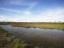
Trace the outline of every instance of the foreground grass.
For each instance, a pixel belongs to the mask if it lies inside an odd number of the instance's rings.
[[[0,48],[40,48],[36,46],[31,46],[25,43],[21,40],[17,38],[9,33],[5,31],[1,28],[0,29]]]
[[[25,48],[26,46],[27,45],[20,40],[14,36],[8,33],[2,29],[0,27],[0,48]]]

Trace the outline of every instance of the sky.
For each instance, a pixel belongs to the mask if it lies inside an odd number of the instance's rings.
[[[5,21],[8,22],[6,21],[17,22],[64,22],[64,0],[0,0],[0,21]]]

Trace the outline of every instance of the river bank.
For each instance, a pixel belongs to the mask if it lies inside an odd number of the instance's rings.
[[[28,48],[33,47],[31,48],[36,48],[38,46],[34,47],[36,46],[31,46],[26,43],[15,36],[11,34],[4,30],[0,27],[0,48]]]
[[[42,47],[42,48],[50,48],[51,47],[51,48],[64,48],[64,31],[63,30],[57,30],[57,29],[24,28],[24,27],[15,27],[10,25],[1,25],[1,26],[4,30],[8,31],[8,33],[11,33],[16,36],[16,39],[17,37],[26,43],[29,44],[29,46],[31,46],[33,48],[34,46],[39,46],[39,48]],[[42,47],[43,46],[43,47]]]
[[[35,22],[37,23],[31,22],[33,23],[28,22],[30,23],[26,22],[0,22],[0,25],[10,25],[18,27],[22,27],[31,28],[38,28],[51,29],[59,29],[64,30],[64,23],[48,23],[44,22],[46,23],[40,22]]]
[[[59,29],[64,30],[64,23],[11,23],[10,25],[18,27],[22,27],[31,28],[37,28],[50,29]]]

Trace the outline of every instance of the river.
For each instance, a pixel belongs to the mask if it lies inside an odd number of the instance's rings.
[[[49,47],[47,48],[64,48],[64,31],[63,30],[53,29],[46,29],[34,28],[30,28],[20,27],[16,27],[9,25],[0,25],[1,28],[2,26],[2,28],[10,33],[11,33],[19,38],[23,40],[29,44],[38,45],[44,46],[45,48]]]

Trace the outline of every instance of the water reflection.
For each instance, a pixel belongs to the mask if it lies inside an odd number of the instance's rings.
[[[14,27],[10,25],[0,25],[0,27],[1,27],[7,31],[14,34],[15,35],[20,38],[27,42],[27,43],[35,45],[38,44],[45,47],[45,48],[47,47],[51,48],[49,47],[54,48],[52,47],[57,48],[64,48],[64,31],[63,30],[51,29],[46,29],[34,28],[30,28],[18,27]]]

